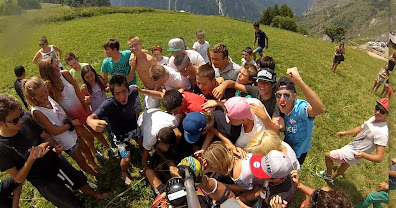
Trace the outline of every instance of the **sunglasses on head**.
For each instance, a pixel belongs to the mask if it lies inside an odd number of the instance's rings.
[[[19,121],[23,116],[24,114],[24,112],[21,108],[21,112],[19,116],[19,117],[16,118],[6,123],[10,123],[14,125],[17,125]]]
[[[383,114],[387,113],[387,111],[382,109],[380,106],[376,105],[375,107],[375,111],[380,111],[381,114]]]
[[[283,96],[285,99],[289,99],[291,97],[291,93],[285,93],[283,94],[279,93],[275,93],[275,97],[279,99]]]
[[[313,207],[317,208],[317,206],[318,200],[321,194],[322,191],[323,193],[323,190],[322,189],[318,189],[314,191],[312,195],[312,198],[311,199],[314,205],[316,205]]]

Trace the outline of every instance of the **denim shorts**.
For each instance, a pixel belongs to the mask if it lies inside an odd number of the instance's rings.
[[[63,150],[68,154],[69,154],[73,153],[76,149],[77,150],[79,146],[79,140],[76,140],[76,144],[74,146],[67,150]]]
[[[260,46],[259,46],[255,49],[254,49],[253,53],[257,53],[262,54],[263,52],[263,48]]]

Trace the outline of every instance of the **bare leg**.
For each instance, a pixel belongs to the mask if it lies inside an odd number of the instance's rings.
[[[111,148],[110,147],[109,143],[107,141],[103,135],[104,134],[95,131],[90,127],[87,125],[86,126],[87,128],[90,133],[99,140],[100,143],[107,149]]]
[[[84,186],[80,188],[80,189],[83,193],[88,195],[97,199],[102,199],[106,198],[109,194],[110,193],[104,193],[100,194],[98,193],[87,184],[84,185]]]
[[[154,170],[150,169],[146,169],[145,174],[147,178],[147,179],[152,187],[154,189],[155,189],[162,184],[162,181],[159,179]]]
[[[82,154],[84,154],[86,161],[87,159],[89,163],[96,171],[99,167],[100,166],[96,163],[94,158],[86,143],[83,141],[85,140],[79,139],[79,146],[80,144],[79,148]]]
[[[96,176],[100,175],[87,164],[85,159],[81,153],[80,148],[80,147],[73,152],[69,154],[77,163],[83,171],[89,174],[95,176]]]
[[[122,176],[126,182],[131,182],[131,178],[130,180],[128,172],[127,170],[131,161],[131,156],[129,155],[128,157],[124,158],[121,159],[120,163],[122,174]]]
[[[336,72],[336,69],[338,65],[337,61],[336,63],[333,64],[333,72]]]
[[[379,83],[377,83],[377,85],[374,91],[374,93],[377,91],[381,84]]]
[[[372,88],[372,90],[374,90],[378,83],[377,82],[376,80]]]
[[[330,152],[326,152],[325,156],[325,160],[327,171],[326,169],[327,175],[331,175],[332,174],[332,170],[334,166],[334,164],[331,158],[330,157]]]
[[[334,179],[340,175],[341,175],[348,169],[350,165],[347,163],[342,163],[340,167],[336,170],[332,176],[333,180]]]
[[[93,155],[94,154],[95,154],[97,150],[96,149],[94,145],[94,136],[83,126],[76,126],[76,130],[79,135],[84,139],[89,148]]]

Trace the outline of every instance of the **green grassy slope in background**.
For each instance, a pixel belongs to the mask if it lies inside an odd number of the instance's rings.
[[[1,93],[9,93],[15,95],[12,85],[15,79],[13,72],[14,65],[23,64],[27,70],[27,76],[39,75],[37,67],[30,62],[32,58],[39,48],[38,40],[42,35],[46,35],[50,44],[56,45],[62,49],[63,53],[74,52],[80,57],[80,61],[90,63],[99,71],[104,56],[103,43],[110,38],[117,38],[120,42],[122,51],[127,49],[127,39],[131,36],[139,36],[145,49],[150,49],[153,44],[160,44],[166,51],[168,40],[174,37],[181,36],[185,39],[187,47],[192,47],[197,29],[203,29],[207,40],[212,46],[217,43],[223,43],[228,47],[231,59],[240,64],[242,50],[247,46],[252,47],[254,38],[254,30],[251,22],[241,21],[224,17],[195,15],[184,13],[154,11],[140,14],[114,14],[102,15],[62,22],[56,22],[40,24],[31,24],[27,27],[20,28],[14,33],[11,29],[0,33],[1,58],[0,67],[1,76],[0,89]],[[316,177],[315,172],[324,169],[324,152],[339,148],[351,141],[354,137],[346,137],[340,138],[335,135],[336,131],[346,130],[360,125],[374,114],[374,106],[379,97],[370,91],[379,69],[386,63],[371,57],[364,52],[347,47],[345,56],[346,60],[338,68],[335,74],[330,70],[333,57],[334,44],[307,37],[287,31],[268,27],[261,27],[269,37],[269,49],[264,51],[265,55],[272,56],[276,62],[276,71],[279,77],[284,76],[286,69],[294,66],[298,67],[303,80],[318,94],[326,108],[326,112],[315,119],[315,126],[311,149],[301,171],[300,180],[311,187],[317,188],[328,185]],[[352,199],[354,203],[361,201],[368,192],[376,191],[378,183],[386,180],[388,163],[387,154],[382,163],[376,164],[369,162],[364,162],[349,169],[344,176],[337,179],[334,188],[344,190]],[[137,184],[131,190],[114,201],[118,206],[127,207],[147,207],[151,199],[149,184],[145,180],[139,181],[143,176],[139,170],[141,166],[141,160],[137,149],[135,148],[132,171],[135,181],[131,184]],[[102,162],[112,170],[105,177],[101,178],[98,186],[99,190],[110,190],[112,194],[110,200],[126,189],[119,180],[118,161],[113,160]],[[23,207],[52,207],[29,185],[24,188],[23,199],[30,199],[23,202]],[[88,207],[104,207],[108,201],[98,201],[81,196],[86,202]],[[302,194],[296,194],[294,207],[303,200]],[[94,179],[90,177],[90,181],[95,183]],[[62,64],[67,66],[62,58]],[[3,25],[8,22],[0,21]],[[299,97],[303,98],[300,90]],[[169,52],[164,54],[170,56]]]

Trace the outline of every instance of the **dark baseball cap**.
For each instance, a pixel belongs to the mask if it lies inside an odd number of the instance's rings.
[[[284,89],[294,91],[292,92],[296,92],[294,84],[290,79],[291,78],[286,77],[282,77],[277,83],[275,88],[276,90],[276,91]]]

